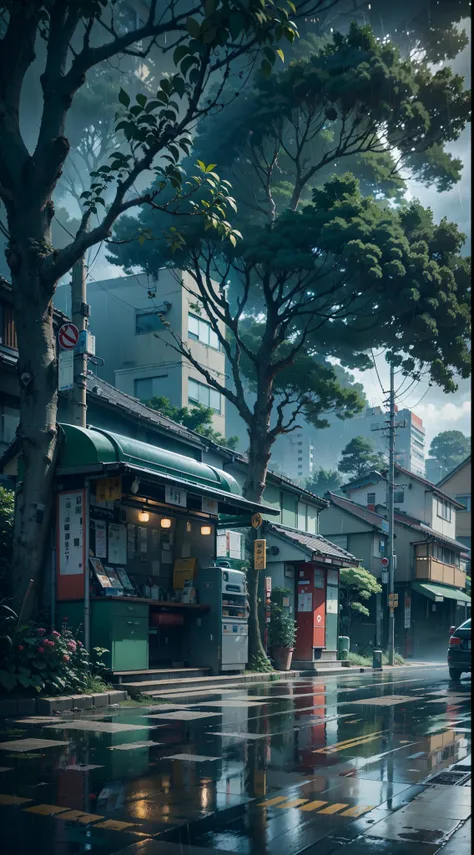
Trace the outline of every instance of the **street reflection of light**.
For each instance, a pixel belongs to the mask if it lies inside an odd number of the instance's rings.
[[[206,786],[202,786],[200,792],[200,799],[201,807],[206,810],[208,806],[210,801],[210,795],[209,788]]]
[[[136,817],[140,819],[147,819],[149,814],[150,806],[149,802],[145,800],[136,800],[133,804],[133,812]]]

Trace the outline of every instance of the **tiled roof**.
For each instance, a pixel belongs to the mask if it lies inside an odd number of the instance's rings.
[[[382,522],[388,523],[386,518],[381,515],[336,494],[329,493],[332,504],[375,527],[383,532]],[[421,533],[427,538],[432,538],[453,546],[465,552],[469,551],[465,545],[436,531],[426,524],[406,514],[394,512],[395,523],[408,527]]]
[[[349,563],[355,565],[359,563],[357,558],[347,551],[331,542],[320,535],[304,533],[289,527],[266,522],[265,525],[266,532],[274,534],[290,542],[296,543],[304,548],[311,554],[315,553],[324,558],[329,558],[344,564]]]
[[[455,508],[462,509],[465,507],[439,488],[437,485],[418,475],[402,467],[398,464],[394,464],[396,472],[409,477],[425,486],[430,491],[436,495],[450,502]],[[372,471],[343,485],[341,488],[344,492],[356,489],[365,484],[371,484],[387,480],[387,468],[378,473]]]

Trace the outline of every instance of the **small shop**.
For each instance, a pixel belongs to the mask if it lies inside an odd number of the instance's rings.
[[[272,587],[282,587],[288,590],[287,606],[294,615],[297,625],[296,644],[293,657],[292,667],[298,669],[309,669],[322,660],[337,660],[339,612],[339,572],[342,567],[357,566],[359,562],[353,555],[319,535],[307,533],[288,527],[266,522],[262,528],[267,541],[267,571],[270,575]]]
[[[245,516],[249,523],[254,512],[276,513],[270,508],[250,502],[242,496],[237,482],[226,472],[184,456],[130,438],[94,428],[82,428],[63,423],[56,476],[55,555],[51,592],[52,606],[57,627],[65,622],[72,628],[81,630],[87,648],[102,647],[109,651],[103,659],[119,680],[129,672],[202,667],[213,673],[240,671],[246,667],[248,644],[248,607],[245,574],[230,568],[216,566],[216,539],[219,514]]]

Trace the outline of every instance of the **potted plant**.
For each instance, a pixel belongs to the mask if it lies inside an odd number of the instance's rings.
[[[278,670],[283,671],[290,671],[296,636],[296,623],[288,611],[273,601],[271,605],[269,632],[269,643],[272,657],[275,661]]]

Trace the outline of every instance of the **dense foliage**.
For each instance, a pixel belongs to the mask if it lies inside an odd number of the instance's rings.
[[[429,457],[438,461],[445,475],[461,463],[471,453],[471,438],[465,435],[461,431],[455,430],[443,431],[433,438],[429,451]]]
[[[340,615],[344,633],[350,636],[353,616],[355,615],[368,617],[370,613],[368,605],[372,596],[382,591],[382,587],[371,573],[361,566],[354,568],[341,568],[340,573]]]
[[[341,452],[341,459],[338,465],[339,472],[354,478],[359,478],[374,470],[385,469],[387,462],[383,455],[376,452],[375,445],[373,441],[362,436],[357,436],[351,440]]]
[[[213,428],[213,415],[214,411],[209,407],[199,404],[195,406],[178,408],[172,405],[168,399],[162,396],[157,396],[145,402],[147,406],[159,412],[163,415],[196,432],[202,436],[219,445],[234,450],[238,442],[238,437],[230,437],[227,439]]]

